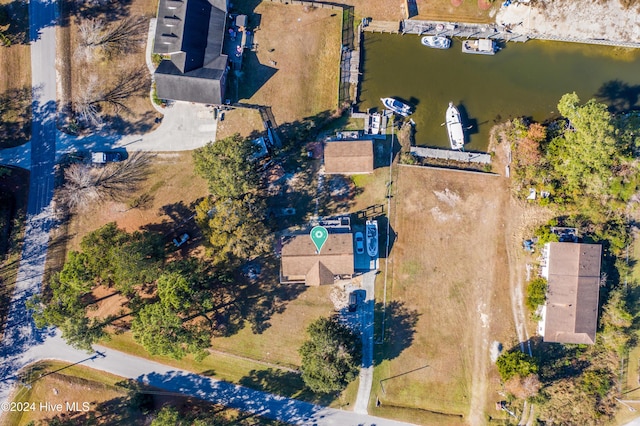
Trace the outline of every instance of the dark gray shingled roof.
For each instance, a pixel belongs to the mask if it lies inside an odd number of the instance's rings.
[[[203,103],[221,104],[224,96],[224,83],[228,57],[222,53],[227,11],[226,0],[160,0],[155,38],[154,53],[170,55],[170,59],[162,61],[154,74],[158,98]]]

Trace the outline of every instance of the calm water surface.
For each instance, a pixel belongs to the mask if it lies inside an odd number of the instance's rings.
[[[446,130],[442,125],[448,101],[453,101],[460,109],[466,126],[472,126],[468,133],[469,139],[465,148],[471,150],[486,150],[489,131],[494,123],[518,116],[529,116],[540,122],[555,115],[559,98],[565,93],[575,91],[583,101],[602,95],[613,98],[621,105],[640,107],[640,48],[633,51],[611,47],[540,41],[530,41],[526,43],[510,43],[494,56],[462,54],[460,40],[454,40],[450,49],[444,51],[423,47],[417,35],[365,34],[360,101],[360,109],[383,108],[379,98],[392,96],[409,101],[417,108],[412,117],[416,123],[416,144],[426,146],[449,147]]]

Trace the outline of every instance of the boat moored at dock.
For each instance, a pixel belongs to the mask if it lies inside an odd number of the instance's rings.
[[[454,106],[452,102],[450,102],[446,112],[446,123],[450,144],[452,150],[460,150],[464,148],[464,135],[461,121],[461,117],[458,109]]]
[[[494,55],[496,51],[496,45],[494,40],[488,39],[478,39],[476,40],[467,40],[463,41],[462,46],[462,52],[465,53],[475,54],[490,55]]]
[[[450,48],[451,44],[451,40],[449,38],[442,36],[423,36],[421,40],[422,45],[433,48],[440,49],[446,49]]]
[[[394,98],[381,98],[383,105],[388,109],[394,113],[406,117],[413,113],[410,106]]]
[[[369,256],[374,257],[378,255],[378,225],[376,220],[367,220],[366,223],[366,243],[367,251]]]

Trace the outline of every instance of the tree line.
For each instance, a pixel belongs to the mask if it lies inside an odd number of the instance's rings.
[[[539,246],[559,239],[551,230],[552,226],[566,226],[579,228],[583,242],[601,244],[603,248],[601,302],[596,344],[592,345],[567,345],[535,343],[533,357],[523,354],[517,347],[501,355],[496,363],[506,389],[514,396],[530,400],[539,406],[539,418],[549,424],[601,424],[611,419],[615,413],[620,380],[619,373],[621,364],[636,343],[637,333],[634,293],[635,282],[622,283],[631,271],[623,255],[631,241],[629,214],[632,210],[633,198],[640,187],[640,179],[637,156],[640,145],[640,115],[632,112],[612,114],[607,105],[592,99],[583,104],[575,93],[563,95],[558,104],[558,110],[563,117],[543,124],[517,119],[507,124],[503,134],[513,153],[513,187],[523,198],[531,187],[547,194],[536,201],[554,209],[556,217],[536,231]],[[532,311],[545,302],[546,280],[534,279],[528,285],[526,304]]]

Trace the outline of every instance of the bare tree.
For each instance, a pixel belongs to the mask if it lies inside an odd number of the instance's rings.
[[[65,206],[71,211],[82,211],[93,205],[111,200],[122,201],[134,191],[136,191],[149,174],[149,168],[154,156],[144,152],[134,152],[128,159],[122,162],[108,164],[103,167],[95,167],[85,164],[74,164],[65,169],[65,185],[57,192],[57,203]]]
[[[101,108],[99,104],[99,99],[103,96],[100,92],[98,80],[96,75],[92,74],[88,79],[85,89],[80,91],[78,95],[74,106],[78,119],[82,122],[94,127],[100,126],[104,122],[101,112]]]
[[[79,121],[90,127],[97,127],[104,123],[104,115],[109,109],[116,113],[123,111],[130,111],[127,102],[133,96],[144,93],[147,89],[147,72],[145,68],[139,68],[122,73],[110,89],[102,89],[96,75],[89,76],[85,88],[77,93],[74,103],[74,110]]]
[[[98,101],[110,105],[116,112],[130,109],[125,105],[126,100],[132,96],[145,91],[146,90],[147,72],[146,68],[138,68],[121,74],[116,83],[111,89],[103,93]]]
[[[89,50],[100,48],[106,55],[110,55],[129,51],[140,45],[144,38],[147,26],[147,22],[144,17],[139,16],[135,17],[129,17],[108,25],[101,20],[88,19],[84,21],[79,25],[80,45]]]

